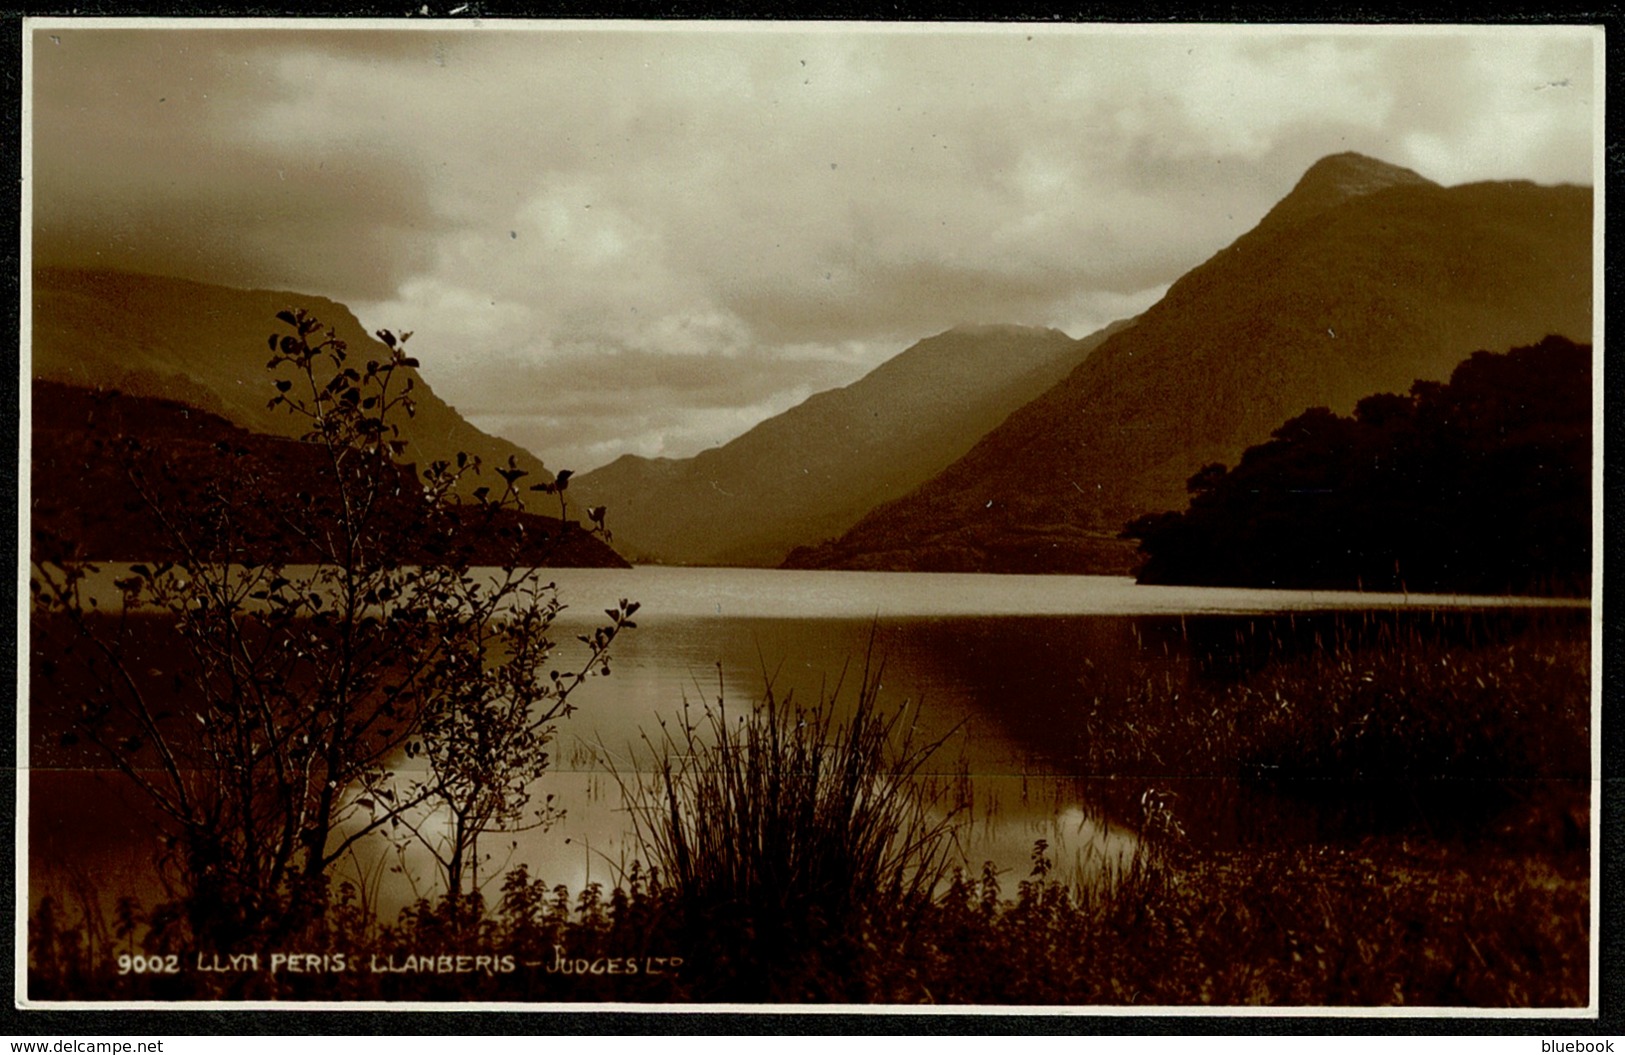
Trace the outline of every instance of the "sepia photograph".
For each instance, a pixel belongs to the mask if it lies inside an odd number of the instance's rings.
[[[1598,1014],[1603,28],[1583,25],[1147,25],[1003,22],[508,20],[464,17],[379,20],[34,18],[23,21],[18,719],[14,999],[17,1009],[787,1010],[1594,1018]]]

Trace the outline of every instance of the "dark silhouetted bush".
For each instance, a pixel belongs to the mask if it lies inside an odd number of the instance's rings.
[[[1271,441],[1248,449],[1234,469],[1210,464],[1191,478],[1189,509],[1140,517],[1125,528],[1125,536],[1139,540],[1146,559],[1138,574],[1141,583],[1461,592],[1588,594],[1591,574],[1592,348],[1554,336],[1503,355],[1479,352],[1458,366],[1448,384],[1418,381],[1407,396],[1380,394],[1363,399],[1349,418],[1315,407],[1277,428]]]

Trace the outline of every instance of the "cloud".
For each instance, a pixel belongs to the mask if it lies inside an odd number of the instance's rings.
[[[1251,227],[1320,155],[1359,149],[1446,183],[1488,178],[1586,181],[1593,159],[1592,36],[1583,30],[991,27],[561,27],[489,30],[435,23],[405,30],[53,30],[33,37],[35,254],[44,262],[97,263],[235,284],[294,288],[346,300],[371,325],[414,330],[436,389],[556,464],[559,451],[692,453],[820,385],[845,383],[924,336],[969,321],[1054,325],[1078,336],[1149,305],[1168,283]],[[504,378],[546,368],[550,410]],[[602,406],[602,392],[620,393],[626,412]]]
[[[1593,154],[1575,147],[1590,140],[1596,114],[1591,50],[1529,35],[1511,34],[1471,40],[1451,55],[1439,59],[1434,74],[1437,85],[1448,89],[1437,102],[1408,99],[1396,123],[1401,151],[1412,165],[1444,184],[1491,179],[1528,179],[1540,182],[1591,183],[1593,176]]]
[[[724,443],[766,418],[790,408],[815,393],[844,383],[852,376],[850,363],[834,358],[754,357],[659,353],[627,348],[603,348],[558,355],[543,362],[515,363],[480,375],[481,381],[457,402],[458,410],[480,427],[549,454],[550,464],[563,468],[601,465],[629,452],[649,457],[681,456]],[[424,358],[425,370],[432,372],[433,358]],[[524,409],[513,410],[518,396]]]
[[[53,32],[63,43],[36,46],[33,139],[34,248],[37,261],[143,270],[238,285],[287,286],[349,298],[383,295],[428,264],[434,239],[449,231],[429,202],[426,183],[395,165],[392,151],[359,143],[346,150],[321,150],[296,132],[274,139],[259,132],[262,114],[298,94],[299,88],[250,56],[267,53],[269,42],[253,34],[125,33]]]

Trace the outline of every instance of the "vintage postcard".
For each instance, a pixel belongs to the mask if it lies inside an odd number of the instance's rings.
[[[631,1008],[1596,1016],[1597,1012],[1602,29],[1582,26],[1294,26],[497,21],[460,17],[381,22],[38,19],[23,24],[22,497],[15,1001],[19,1008]]]

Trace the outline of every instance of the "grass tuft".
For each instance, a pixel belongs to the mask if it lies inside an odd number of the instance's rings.
[[[943,743],[915,738],[910,707],[884,712],[877,702],[881,671],[866,657],[853,706],[837,721],[845,671],[832,692],[811,707],[775,692],[769,678],[759,705],[744,713],[729,710],[721,695],[697,716],[686,706],[679,727],[662,726],[657,737],[644,737],[655,759],[649,776],[621,779],[640,843],[679,905],[684,944],[709,958],[707,977],[736,999],[875,998],[855,964],[903,941],[961,856],[957,834],[964,810],[925,769]]]

